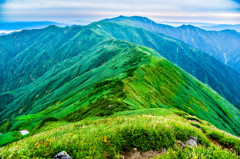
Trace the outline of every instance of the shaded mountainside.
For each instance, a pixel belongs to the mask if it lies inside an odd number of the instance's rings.
[[[4,92],[13,90],[20,87],[24,86],[32,82],[36,79],[40,77],[49,70],[57,63],[62,61],[66,58],[72,57],[76,54],[73,49],[71,54],[67,54],[66,52],[61,52],[66,54],[60,56],[59,51],[64,44],[74,37],[81,29],[80,27],[74,29],[64,28],[60,28],[55,26],[51,26],[44,29],[32,30],[27,31],[27,30],[5,36],[0,37],[0,41],[1,49],[0,53],[2,57],[0,61],[0,92]],[[83,44],[80,47],[84,49]]]
[[[0,95],[1,100],[0,127],[0,132],[17,131],[25,129],[34,132],[41,122],[51,120],[52,117],[68,121],[76,121],[95,116],[107,116],[119,111],[152,108],[162,108],[171,109],[176,108],[207,121],[219,128],[235,135],[240,135],[240,112],[232,105],[212,89],[167,60],[160,56],[158,52],[146,47],[115,39],[111,33],[106,31],[101,24],[96,23],[83,27],[74,27],[60,28],[52,26],[41,30],[37,30],[21,32],[20,34],[27,34],[25,42],[31,45],[20,45],[12,52],[12,56],[3,58],[7,63],[1,62],[4,78],[3,83],[6,82],[12,88],[2,87],[7,84],[1,84],[2,90],[8,91]],[[176,41],[162,37],[162,43],[169,43],[169,47],[177,43]],[[12,36],[19,37],[17,33],[2,37],[6,39]],[[185,44],[180,44],[183,48],[186,49]],[[5,51],[0,52],[6,56]],[[10,48],[4,47],[3,50]],[[187,48],[193,51],[195,49]],[[161,51],[167,51],[167,49]]]
[[[226,64],[240,73],[240,44],[239,46],[240,40],[240,33],[236,31],[232,30],[212,31],[207,31],[191,25],[183,25],[179,27],[173,27],[168,25],[160,24],[156,23],[148,18],[135,16],[133,17],[127,17],[121,16],[116,18],[104,20],[105,21],[112,21],[119,22],[130,25],[146,29],[152,32],[157,33],[163,34],[170,37],[180,40],[190,45],[195,48],[197,48],[205,52],[214,57],[223,63]]]
[[[235,30],[239,32],[240,32],[240,24],[233,25],[229,24],[221,24],[217,25],[212,25],[202,26],[200,27],[206,30],[212,30],[216,31],[227,30],[232,29],[230,30]]]

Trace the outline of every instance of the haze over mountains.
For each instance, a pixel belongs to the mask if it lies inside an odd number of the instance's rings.
[[[25,22],[8,22],[0,21],[0,37],[1,35],[5,35],[18,31],[25,30],[38,29],[46,27],[50,25],[65,26],[66,24],[59,23],[55,22],[47,21]]]
[[[204,26],[204,25],[200,27],[206,30],[216,31],[227,30],[235,30],[239,32],[240,32],[240,25],[238,24],[234,25],[221,24],[217,25],[213,25],[207,26],[209,25]]]
[[[164,24],[177,27],[177,26],[186,25],[192,25],[205,30],[211,31],[215,31],[230,30],[235,30],[239,32],[240,32],[240,25],[238,24],[216,24],[200,22],[183,22],[161,21],[154,21],[159,24]]]
[[[158,24],[144,17],[120,17],[108,19],[85,26],[78,26],[64,27],[50,26],[43,29],[25,30],[0,37],[0,95],[0,132],[5,133],[15,132],[26,129],[34,133],[39,132],[46,121],[58,121],[77,122],[87,118],[104,117],[110,116],[123,111],[146,110],[151,108],[177,111],[181,119],[185,116],[196,116],[196,120],[203,120],[207,121],[206,127],[212,125],[233,135],[240,136],[240,78],[238,61],[229,58],[234,54],[237,59],[239,47],[237,43],[239,39],[239,33],[235,31],[210,32],[191,26],[174,27]],[[39,153],[39,157],[46,157],[44,153]],[[10,148],[3,151],[7,154]],[[201,142],[206,139],[199,137]],[[32,153],[27,157],[34,157]],[[223,60],[222,55],[224,57],[227,62]]]

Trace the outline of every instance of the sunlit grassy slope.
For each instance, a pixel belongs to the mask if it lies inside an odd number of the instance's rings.
[[[19,141],[0,148],[0,156],[4,158],[31,158],[35,157],[44,158],[50,158],[64,149],[72,158],[118,158],[126,152],[136,147],[140,151],[147,151],[152,149],[161,151],[164,147],[168,151],[162,156],[158,156],[161,158],[196,158],[200,157],[211,158],[238,158],[237,155],[229,150],[224,150],[220,147],[212,143],[211,138],[218,140],[220,144],[231,144],[234,149],[240,153],[239,144],[240,139],[217,129],[209,123],[192,116],[190,116],[183,112],[175,109],[155,108],[145,110],[125,111],[117,113],[107,118],[102,117],[94,118],[88,118],[82,121],[74,123],[58,122],[51,122],[51,121],[43,123],[36,134]],[[194,148],[188,147],[184,149],[180,149],[177,145],[178,140],[185,142],[189,136],[193,136],[197,137],[199,146]]]
[[[209,141],[201,131],[206,131],[202,125],[200,130],[180,124],[175,120],[170,127],[164,130],[160,127],[155,132],[149,131],[149,140],[153,141],[162,138],[170,141],[164,145],[158,143],[145,147],[147,140],[140,144],[129,145],[135,138],[124,136],[116,137],[115,147],[101,147],[109,140],[107,135],[102,142],[102,135],[95,132],[109,133],[105,125],[93,126],[105,120],[96,120],[88,127],[83,120],[84,129],[78,128],[71,133],[72,129],[76,123],[68,123],[96,117],[96,119],[108,116],[116,117],[109,119],[115,128],[109,130],[110,136],[121,130],[123,134],[135,132],[140,136],[145,132],[144,126],[148,127],[146,123],[151,122],[151,116],[144,118],[136,116],[130,118],[120,117],[122,111],[128,110],[130,114],[136,110],[144,112],[152,107],[150,115],[155,115],[154,111],[172,113],[173,118],[180,114],[185,116],[183,112],[207,121],[215,126],[236,136],[240,136],[240,111],[207,85],[202,83],[180,68],[159,55],[159,53],[149,48],[117,39],[100,29],[102,26],[98,24],[92,24],[86,27],[70,28],[59,28],[52,26],[43,30],[27,31],[24,45],[17,45],[12,57],[3,58],[7,65],[2,60],[1,67],[5,73],[1,84],[2,94],[0,94],[0,131],[7,137],[7,133],[25,129],[30,131],[30,137],[1,149],[3,155],[19,155],[31,157],[35,156],[42,157],[50,156],[64,149],[76,156],[96,156],[100,158],[104,155],[116,156],[120,151],[136,146],[144,150],[152,148],[159,149],[165,146],[171,148],[179,137],[178,128],[184,131],[182,140],[186,140],[189,135],[197,135],[202,145],[209,145]],[[76,145],[73,135],[77,133],[76,139],[83,147],[79,145],[79,149],[69,143]],[[129,122],[130,126],[123,130],[125,124],[121,124],[122,120]],[[157,134],[162,131],[166,131],[170,138]],[[155,120],[163,120],[158,124],[164,124],[166,117],[162,117]],[[238,149],[234,138],[230,144]],[[85,151],[90,147],[94,149],[92,154]],[[139,125],[140,129],[131,129],[135,125]],[[23,49],[26,42],[30,44],[27,48]],[[38,38],[32,42],[34,34]],[[20,36],[17,34],[13,34],[9,37]],[[54,124],[45,127],[48,122]],[[219,139],[223,134],[217,133]],[[176,118],[180,120],[186,120],[181,117]],[[7,144],[6,139],[1,145]],[[19,151],[18,146],[24,147]],[[8,142],[19,138],[15,137]],[[96,147],[93,146],[96,141]]]
[[[128,105],[130,109],[155,108],[161,107],[168,108],[176,107],[186,112],[208,121],[213,124],[222,129],[230,132],[233,134],[237,135],[239,131],[238,125],[235,121],[239,121],[239,111],[216,93],[207,86],[202,84],[194,78],[166,60],[160,57],[154,56],[150,56],[151,60],[138,69],[136,70],[129,70],[134,72],[131,77],[125,79],[117,85],[118,87],[117,95],[122,101]],[[109,102],[110,99],[108,95],[107,101],[103,101],[99,100],[95,103],[87,106],[72,113],[66,117],[67,120],[76,121],[83,118],[86,113],[88,114],[94,111],[97,113],[107,113],[109,108],[112,112],[111,107],[105,109],[103,108],[113,105],[114,101]],[[106,90],[111,82],[108,81],[102,85]],[[147,55],[150,54],[147,48],[143,50]],[[114,99],[117,96],[113,96]]]

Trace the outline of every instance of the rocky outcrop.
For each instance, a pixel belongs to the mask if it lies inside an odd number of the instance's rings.
[[[189,140],[186,141],[186,144],[190,146],[197,146],[197,137],[189,137]]]
[[[29,132],[28,130],[22,130],[20,131],[19,131],[22,135],[23,136],[30,133]]]
[[[185,145],[191,146],[197,146],[197,137],[191,137],[190,135],[189,140],[186,141],[186,144],[185,144],[181,141],[178,141],[178,144],[180,148],[184,148],[187,146]]]
[[[63,151],[59,153],[55,156],[54,157],[53,159],[73,159],[64,151]]]
[[[119,156],[120,159],[140,159],[153,158],[161,155],[165,153],[167,150],[168,149],[164,148],[160,151],[153,150],[145,151],[141,151],[136,148],[134,148],[130,151],[126,152],[122,155]]]

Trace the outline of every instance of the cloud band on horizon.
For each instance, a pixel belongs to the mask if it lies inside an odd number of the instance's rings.
[[[240,6],[240,0],[182,0],[181,2],[176,0],[151,0],[147,1],[143,0],[120,0],[90,0],[52,0],[48,1],[30,0],[5,0],[0,3],[2,7],[3,7],[1,11],[3,16],[2,18],[6,20],[15,21],[49,20],[63,22],[63,21],[86,20],[93,21],[105,18],[121,15],[125,15],[130,16],[130,15],[149,16],[155,19],[160,18],[164,18],[165,21],[169,16],[169,19],[176,20],[195,21],[204,21],[204,16],[207,21],[220,22],[222,16],[223,23],[228,22],[235,23],[240,20],[240,14],[238,10]]]

